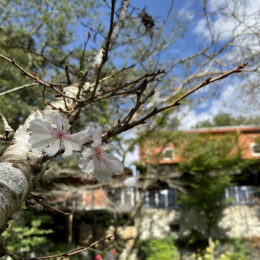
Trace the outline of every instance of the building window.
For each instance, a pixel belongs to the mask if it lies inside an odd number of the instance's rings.
[[[146,192],[144,199],[144,207],[147,208],[153,209],[157,208],[162,209],[177,209],[178,207],[176,199],[177,197],[176,198],[177,191],[173,189],[165,189],[160,191],[158,190],[150,190]]]
[[[117,188],[114,190],[113,199],[114,201],[117,206],[121,205],[122,203],[122,193],[121,195],[122,191],[121,188]]]
[[[123,204],[126,204],[130,206],[131,204],[133,207],[134,201],[133,203],[134,195],[134,189],[130,187],[126,187],[128,188],[124,188],[124,199]]]
[[[178,209],[179,207],[177,203],[177,190],[175,189],[169,189],[168,192],[168,203],[167,208],[170,209]]]
[[[152,190],[151,189],[148,193],[148,208],[156,208],[156,204],[155,199],[156,201],[155,195],[156,197],[156,192]]]
[[[163,151],[163,160],[166,161],[170,161],[174,159],[174,153],[173,148],[165,148]]]
[[[257,199],[258,195],[257,192],[253,186],[234,186],[232,187],[226,188],[225,193],[225,197],[231,205],[251,205],[255,203]]]
[[[159,197],[158,202],[158,208],[163,209],[167,208],[167,198],[168,190],[161,190],[158,194],[158,199]]]
[[[252,154],[252,156],[260,156],[260,144],[255,143],[251,143],[250,145]]]

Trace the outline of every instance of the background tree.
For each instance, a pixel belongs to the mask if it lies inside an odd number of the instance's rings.
[[[226,126],[230,126],[249,125],[258,125],[260,121],[260,118],[256,116],[257,117],[251,117],[253,116],[246,117],[241,115],[237,117],[235,117],[228,113],[220,113],[216,115],[210,120],[207,120],[200,122],[197,123],[196,128],[211,127]]]
[[[232,185],[232,171],[238,167],[238,163],[241,159],[239,151],[232,155],[231,152],[234,147],[236,147],[237,136],[233,135],[212,137],[213,136],[201,135],[195,135],[190,137],[186,137],[187,143],[181,153],[185,161],[180,163],[181,168],[184,173],[184,181],[187,185],[187,192],[180,194],[180,204],[189,210],[191,209],[200,215],[198,219],[200,219],[201,226],[196,228],[196,226],[194,231],[199,232],[206,238],[214,237],[213,230],[218,228],[218,224],[222,217],[223,211],[227,202],[222,199],[225,189],[226,188]]]

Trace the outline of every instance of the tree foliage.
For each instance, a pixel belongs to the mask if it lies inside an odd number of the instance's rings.
[[[179,260],[180,258],[178,251],[175,245],[174,244],[174,240],[172,237],[168,237],[164,239],[157,239],[139,240],[138,243],[138,254],[137,252],[138,259],[145,260],[154,260],[158,259],[173,260]]]
[[[18,254],[27,254],[31,252],[42,251],[40,252],[45,253],[39,248],[43,245],[45,245],[49,242],[48,235],[54,232],[52,229],[47,229],[43,227],[46,223],[51,224],[52,220],[51,216],[44,214],[39,215],[24,209],[19,212],[19,213],[14,220],[10,221],[8,229],[6,229],[2,235],[6,242],[8,250],[15,252]]]
[[[186,175],[185,182],[189,188],[187,192],[180,195],[180,204],[202,215],[201,218],[204,225],[201,229],[202,233],[207,236],[211,236],[212,229],[217,227],[217,225],[222,216],[222,212],[226,204],[226,202],[222,199],[225,188],[229,187],[232,183],[232,168],[237,167],[237,163],[240,159],[239,153],[232,155],[231,152],[236,144],[236,136],[232,135],[226,136],[225,137],[221,136],[213,137],[209,135],[196,135],[194,136],[186,137],[186,142],[181,153],[184,159],[180,164],[181,169]]]
[[[260,121],[260,119],[258,116],[252,117],[253,116],[246,117],[241,115],[236,117],[228,113],[220,113],[216,115],[210,120],[206,120],[198,123],[195,128],[211,127],[228,126],[251,125],[249,124],[258,125]]]

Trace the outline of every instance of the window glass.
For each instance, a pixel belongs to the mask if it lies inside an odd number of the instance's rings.
[[[173,148],[165,148],[163,151],[163,159],[166,160],[173,160],[174,156]]]
[[[121,200],[121,189],[120,188],[116,188],[114,191],[114,200],[116,205],[120,205],[122,203]]]
[[[253,143],[255,144],[251,144],[251,148],[253,156],[254,155],[260,155],[260,144],[259,144]]]
[[[167,190],[161,190],[158,195],[159,197],[159,199],[158,208],[165,209],[166,207],[166,202]]]
[[[128,187],[124,189],[125,196],[124,203],[125,204],[126,204],[130,205],[131,203],[132,188]]]
[[[227,188],[225,191],[225,198],[228,199],[230,204],[233,205],[239,205],[246,204],[248,205],[253,204],[256,197],[256,192],[255,192],[253,187],[251,186],[234,186]]]
[[[148,207],[151,208],[155,208],[156,207],[155,198],[155,191],[151,190],[149,192],[149,198],[148,196],[149,201],[148,202]]]
[[[168,209],[174,209],[178,208],[177,201],[177,191],[173,189],[169,189],[168,192]]]

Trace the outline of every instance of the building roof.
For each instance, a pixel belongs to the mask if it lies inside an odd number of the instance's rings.
[[[228,126],[212,127],[195,129],[187,130],[180,131],[180,132],[189,133],[222,133],[235,131],[242,132],[255,133],[253,132],[260,133],[260,125],[244,125],[242,126]]]

